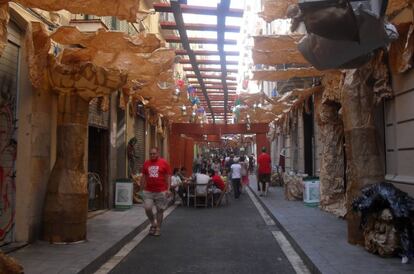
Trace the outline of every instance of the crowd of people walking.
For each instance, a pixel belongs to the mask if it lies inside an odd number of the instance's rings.
[[[179,197],[182,205],[188,205],[190,188],[192,187],[191,191],[199,195],[212,195],[212,201],[218,200],[222,193],[232,190],[235,199],[239,199],[241,194],[249,184],[249,174],[255,174],[256,160],[254,154],[247,156],[243,154],[238,155],[231,153],[207,157],[199,154],[194,161],[191,176],[187,175],[186,167],[176,168],[171,173],[171,168],[167,161],[160,157],[157,148],[150,149],[150,159],[145,162],[142,171],[143,176],[141,186],[143,190],[144,207],[147,215],[151,223],[150,234],[155,236],[159,236],[162,222],[164,210]],[[271,161],[270,157],[266,152],[266,148],[262,147],[262,152],[257,159],[257,170],[258,180],[257,187],[261,195],[266,195],[270,180],[271,166]],[[196,203],[197,195],[192,197],[195,204]],[[154,206],[156,209],[155,217],[153,211]]]

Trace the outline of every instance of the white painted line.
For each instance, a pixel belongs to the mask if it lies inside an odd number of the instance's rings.
[[[272,231],[272,233],[282,250],[285,254],[294,269],[296,273],[301,274],[309,274],[311,273],[302,260],[293,248],[282,232],[278,231]]]
[[[246,187],[246,190],[250,198],[254,204],[267,225],[270,226],[274,226],[275,224],[274,220],[270,217],[262,206],[259,202],[255,196],[249,188],[250,187]]]
[[[132,251],[148,234],[149,229],[151,225],[149,225],[144,229],[136,236],[129,242],[126,244],[111,258],[94,273],[96,274],[107,274],[113,269]],[[178,206],[174,205],[173,205],[166,210],[164,214],[164,219]]]

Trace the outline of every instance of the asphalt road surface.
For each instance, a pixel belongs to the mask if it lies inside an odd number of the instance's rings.
[[[248,195],[244,192],[238,200],[231,198],[230,206],[223,206],[219,208],[190,208],[178,206],[164,222],[161,237],[148,236],[119,263],[110,273],[142,273],[146,274],[183,273],[252,273],[256,274],[263,273],[296,273],[272,234],[278,228],[266,224]]]

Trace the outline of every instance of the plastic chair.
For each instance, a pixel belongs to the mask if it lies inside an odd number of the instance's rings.
[[[206,207],[208,206],[209,194],[210,196],[209,189],[209,184],[197,184],[195,185],[194,194],[194,207],[196,207],[200,205]],[[204,201],[202,203],[198,203],[199,198],[200,198]]]
[[[230,193],[229,183],[226,183],[225,186],[224,190],[221,193],[217,201],[214,205],[216,207],[220,206],[224,197],[225,197],[226,201],[226,206],[230,205],[229,204],[229,191]]]

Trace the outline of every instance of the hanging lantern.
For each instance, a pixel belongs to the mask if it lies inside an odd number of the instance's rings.
[[[189,87],[188,85],[187,91],[190,95],[194,93],[196,92],[194,91],[196,91],[194,87],[190,85]]]
[[[181,79],[178,79],[176,82],[176,84],[180,89],[184,87],[185,82]]]

